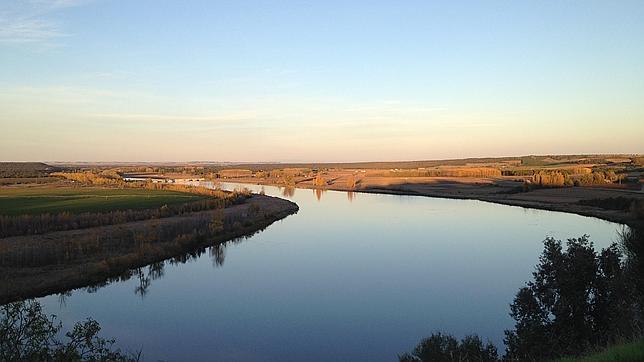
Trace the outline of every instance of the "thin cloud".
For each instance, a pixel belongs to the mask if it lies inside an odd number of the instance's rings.
[[[88,1],[80,0],[31,0],[33,1],[13,2],[6,2],[0,5],[0,44],[42,43],[45,44],[59,38],[70,35],[64,32],[63,27],[59,22],[52,19],[52,13],[56,12],[57,10],[85,4]]]
[[[107,119],[118,121],[145,122],[186,122],[204,124],[215,124],[220,126],[227,125],[240,125],[255,121],[258,116],[253,113],[244,113],[224,115],[180,115],[158,114],[128,113],[99,113],[88,115],[92,118]]]
[[[15,20],[1,19],[0,17],[0,42],[5,43],[26,43],[41,42],[60,37],[65,35],[58,26],[50,22],[36,19],[23,19]]]

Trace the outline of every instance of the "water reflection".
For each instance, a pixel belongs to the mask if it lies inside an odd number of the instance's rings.
[[[355,193],[352,191],[348,191],[347,193],[346,191],[347,197],[347,198],[350,203],[353,202],[353,201],[355,197]]]
[[[83,291],[92,294],[115,283],[120,283],[132,280],[136,280],[136,284],[133,293],[142,299],[147,296],[154,281],[161,279],[165,276],[165,270],[166,266],[175,266],[197,261],[206,254],[211,258],[213,270],[224,266],[227,245],[239,244],[265,230],[265,228],[253,233],[230,240],[213,246],[197,248],[168,259],[150,264],[145,267],[135,268],[127,271],[119,275],[77,290]],[[68,298],[73,295],[73,290],[70,290],[57,294],[60,309],[66,307]]]
[[[217,268],[222,266],[224,265],[225,255],[225,247],[226,249],[225,243],[223,244],[216,245],[210,248],[209,254],[213,262],[213,266]]]
[[[136,268],[134,274],[137,276],[139,284],[135,287],[135,293],[143,298],[147,295],[150,286],[152,281],[159,279],[164,276],[164,269],[165,265],[163,261],[150,264],[147,268],[147,272],[143,270],[146,268]]]
[[[148,291],[151,281],[151,277],[149,273],[147,275],[143,272],[143,268],[138,268],[135,272],[138,278],[139,285],[136,286],[135,290],[135,294],[139,295],[142,298],[144,298]]]
[[[65,292],[58,294],[59,307],[62,308],[67,306],[67,298],[72,296],[72,291],[68,291],[66,292]]]
[[[289,198],[290,198],[294,197],[296,188],[292,186],[284,186],[282,190],[282,196]],[[263,190],[263,187],[262,188]]]
[[[147,360],[306,360],[313,356],[318,360],[391,360],[434,330],[448,331],[460,337],[474,332],[502,347],[503,331],[513,325],[507,309],[517,291],[530,278],[543,246],[541,242],[548,235],[563,239],[589,233],[598,247],[604,247],[615,238],[616,225],[595,219],[545,211],[525,213],[523,209],[472,201],[366,194],[361,195],[319,190],[295,190],[284,197],[284,189],[268,186],[242,185],[271,196],[292,198],[301,208],[297,215],[272,224],[267,230],[245,242],[240,239],[210,248],[201,248],[165,261],[155,268],[156,280],[147,266],[101,287],[76,291],[63,308],[56,296],[42,299],[47,311],[66,318],[65,323],[92,317],[100,321],[107,335],[118,337],[119,346],[137,349],[143,346]],[[240,185],[222,183],[221,188],[232,189]]]
[[[313,193],[318,201],[320,201],[323,194],[326,190],[317,188],[318,189],[313,189]]]

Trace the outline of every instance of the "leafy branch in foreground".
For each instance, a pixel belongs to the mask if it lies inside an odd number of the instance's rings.
[[[607,346],[636,336],[641,327],[638,320],[638,304],[634,297],[621,251],[615,243],[597,253],[585,235],[580,238],[569,239],[564,250],[561,241],[549,238],[544,241],[544,250],[540,258],[540,262],[533,274],[534,280],[519,290],[511,307],[511,316],[516,320],[515,329],[506,333],[507,358],[512,360],[549,359],[565,356],[578,356],[599,346]]]
[[[56,321],[56,317],[45,315],[40,304],[34,300],[12,303],[0,307],[0,361],[34,360],[49,361],[137,361],[141,355],[124,355],[120,350],[112,348],[115,341],[102,338],[98,336],[101,328],[98,322],[91,319],[76,323],[72,330],[66,333],[67,343],[60,341],[57,336],[62,328],[62,324]]]

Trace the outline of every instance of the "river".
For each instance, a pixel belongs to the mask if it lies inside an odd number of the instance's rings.
[[[248,238],[197,253],[179,262],[167,262],[143,268],[133,278],[110,283],[102,288],[78,289],[64,296],[54,295],[39,299],[48,313],[56,314],[67,327],[90,316],[101,323],[103,336],[115,338],[123,350],[142,351],[145,360],[184,361],[188,360],[259,361],[395,360],[398,354],[412,349],[419,340],[435,331],[447,332],[460,337],[474,332],[495,343],[503,352],[503,331],[514,324],[508,313],[514,294],[530,279],[547,235],[562,239],[588,234],[599,248],[617,240],[620,225],[597,219],[563,213],[492,204],[478,201],[281,188],[265,186],[246,186],[269,195],[289,198],[299,205],[301,211]],[[226,188],[234,188],[234,184],[222,184]]]

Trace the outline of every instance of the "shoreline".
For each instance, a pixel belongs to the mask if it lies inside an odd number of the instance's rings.
[[[115,278],[119,278],[131,270],[184,255],[200,249],[218,245],[262,231],[273,223],[298,212],[299,208],[295,203],[275,197],[255,194],[243,204],[231,206],[223,210],[225,217],[243,217],[244,223],[235,222],[234,228],[224,229],[212,235],[208,234],[208,230],[188,238],[184,233],[177,233],[171,240],[155,241],[124,252],[120,250],[116,252],[108,250],[110,245],[94,255],[87,255],[75,262],[37,266],[5,266],[0,268],[0,305],[31,298],[38,298],[82,288],[96,286]],[[42,243],[57,244],[67,244],[71,239],[78,245],[83,246],[92,243],[100,238],[115,238],[140,235],[174,227],[180,228],[182,224],[194,225],[196,219],[210,221],[216,214],[218,210],[207,210],[184,215],[83,229],[53,232],[44,234],[12,237],[0,239],[0,259],[4,265],[5,255],[18,248],[31,249]],[[134,244],[130,239],[124,243]]]
[[[501,205],[568,213],[586,217],[592,217],[611,222],[628,226],[632,226],[641,221],[629,213],[618,210],[611,210],[571,203],[563,203],[549,202],[547,198],[536,198],[532,200],[511,199],[512,194],[492,194],[488,195],[443,193],[439,192],[425,192],[409,189],[378,187],[351,189],[344,187],[316,187],[309,185],[286,186],[268,182],[262,182],[239,179],[227,179],[224,182],[281,187],[292,187],[299,189],[350,192],[370,194],[377,194],[407,196],[415,196],[462,200],[473,200],[492,203]],[[559,189],[543,189],[548,192],[566,192],[565,188]],[[615,192],[613,190],[597,189],[587,189],[585,191]],[[638,197],[644,199],[644,194],[631,192]]]

